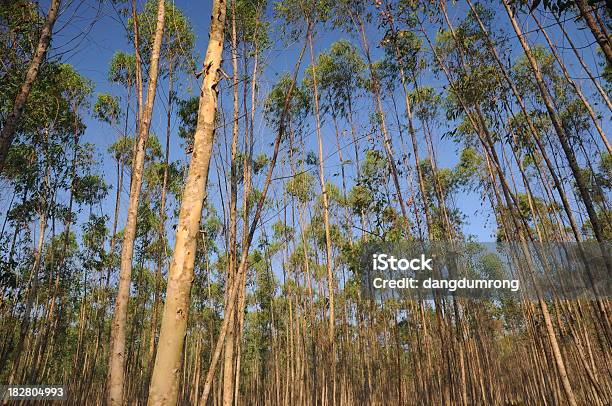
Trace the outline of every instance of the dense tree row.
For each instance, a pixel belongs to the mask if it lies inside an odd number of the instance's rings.
[[[371,242],[437,242],[472,249],[483,216],[495,242],[514,246],[513,268],[523,279],[533,278],[541,261],[550,273],[555,260],[530,251],[535,242],[573,243],[575,258],[589,270],[593,245],[611,281],[612,214],[609,197],[612,181],[612,153],[609,140],[612,74],[611,15],[604,1],[489,2],[318,0],[216,0],[187,17],[174,2],[109,0],[99,5],[119,26],[131,52],[117,51],[109,62],[106,80],[113,91],[101,92],[74,66],[63,61],[55,34],[77,20],[81,2],[50,0],[44,14],[36,1],[0,1],[0,168],[2,209],[0,243],[0,378],[7,384],[65,383],[70,404],[324,404],[610,404],[612,400],[612,328],[608,287],[591,277],[588,299],[566,299],[562,295],[506,296],[499,300],[446,296],[373,300],[362,290],[363,269],[358,259]],[[495,275],[503,266],[495,256],[475,255],[468,271],[480,276]],[[102,129],[112,141],[107,149],[89,139],[87,123]],[[204,26],[210,17],[206,50],[198,48],[193,26]]]

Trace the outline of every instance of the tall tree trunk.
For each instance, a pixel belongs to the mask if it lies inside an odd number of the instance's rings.
[[[159,308],[161,301],[161,293],[162,271],[167,254],[166,243],[166,233],[165,229],[166,221],[166,206],[168,182],[168,172],[170,144],[171,122],[173,95],[173,60],[170,56],[169,65],[168,84],[169,88],[168,92],[166,126],[166,140],[162,186],[160,200],[160,211],[158,235],[160,245],[158,254],[157,265],[155,276],[155,285],[153,311],[150,336],[149,349],[149,354],[150,368],[152,368],[152,362],[154,358],[155,351]]]
[[[183,195],[175,240],[175,246],[169,272],[165,306],[163,313],[157,352],[149,392],[148,405],[175,405],[178,397],[179,374],[181,369],[181,357],[186,329],[190,295],[199,228],[215,134],[215,114],[217,109],[218,83],[218,72],[220,68],[222,57],[226,11],[225,0],[215,0],[213,4],[208,47],[204,63],[204,78],[201,89],[196,130],[194,136],[193,154]]]
[[[128,211],[121,253],[120,276],[118,291],[111,327],[107,401],[109,405],[123,405],[123,393],[126,350],[125,346],[127,315],[130,292],[132,261],[136,231],[137,214],[145,161],[146,147],[154,104],[158,74],[160,52],[164,28],[165,16],[165,0],[158,0],[158,6],[156,28],[152,50],[146,103],[140,122],[136,153],[134,159]]]
[[[392,141],[389,134],[385,120],[384,108],[382,102],[380,87],[380,81],[376,72],[373,64],[368,42],[364,23],[362,17],[357,14],[351,16],[360,33],[361,40],[372,82],[371,87],[371,91],[373,95],[377,114],[380,121],[380,126],[383,137],[383,146],[386,152],[387,158],[401,211],[403,218],[403,223],[406,235],[410,235],[411,233],[407,208],[399,180],[399,177],[393,151]]]
[[[52,0],[50,5],[45,23],[42,30],[36,50],[31,61],[24,81],[15,99],[12,110],[3,125],[0,135],[0,173],[3,172],[6,158],[10,147],[13,141],[17,126],[23,113],[29,95],[32,87],[38,75],[40,67],[46,55],[52,36],[53,28],[56,21],[61,3],[61,0]]]
[[[243,193],[243,224],[248,224],[250,208],[248,202],[250,197],[251,187],[252,160],[254,143],[254,125],[256,109],[258,71],[259,63],[259,45],[257,41],[257,30],[253,37],[255,39],[254,60],[251,77],[251,96],[250,117],[247,128],[245,128],[245,147],[249,150],[244,154],[243,163],[243,182],[244,186]],[[236,370],[234,388],[234,405],[239,406],[241,355],[241,340],[244,323],[245,311],[238,311],[237,318],[238,330],[236,340],[236,349],[237,353],[235,366]],[[246,278],[243,278],[243,282],[238,299],[238,309],[244,309],[246,298]],[[243,232],[242,246],[246,248],[248,241],[248,235]],[[245,116],[247,115],[246,96],[246,91],[247,87],[245,82],[245,100],[244,104],[245,112]],[[258,19],[262,10],[257,10],[257,19]]]
[[[329,300],[329,345],[332,367],[332,384],[335,388],[336,367],[335,344],[335,315],[334,292],[335,286],[334,279],[332,249],[329,215],[329,204],[324,172],[324,161],[319,106],[319,101],[316,66],[314,56],[312,37],[312,32],[309,31],[308,39],[312,69],[314,106],[319,160],[319,178],[321,190],[323,206],[323,218],[325,235],[326,251],[326,265]],[[335,404],[335,390],[332,394],[333,400],[333,404]]]
[[[587,25],[591,31],[595,39],[601,48],[607,60],[608,64],[612,64],[612,46],[609,37],[604,33],[593,15],[593,11],[587,0],[576,0],[575,3],[578,8],[580,16],[584,19]]]
[[[131,9],[134,28],[134,40],[135,62],[135,76],[136,82],[137,104],[137,122],[138,126],[136,132],[139,133],[140,123],[142,118],[143,100],[143,92],[142,69],[142,63],[140,51],[140,40],[138,16],[136,4],[136,0],[132,0]]]
[[[246,271],[249,248],[254,236],[272,178],[273,171],[276,164],[280,148],[280,144],[286,132],[285,123],[297,77],[298,71],[306,48],[307,42],[305,41],[304,45],[299,55],[293,75],[292,81],[285,98],[283,110],[280,116],[277,135],[274,144],[272,156],[263,186],[261,194],[257,202],[254,215],[242,250],[240,262],[238,263],[237,274],[232,284],[229,288],[227,313],[231,314],[234,310],[239,291],[242,274]],[[223,321],[217,341],[215,345],[205,383],[203,393],[200,399],[200,403],[205,405],[209,396],[216,367],[226,335],[229,323],[231,319],[226,317]],[[242,308],[237,311],[243,311]],[[309,25],[308,30],[312,27]]]
[[[236,272],[237,232],[237,152],[239,125],[239,87],[237,51],[236,20],[236,0],[233,0],[231,6],[232,15],[231,18],[231,53],[233,73],[233,120],[231,153],[230,186],[229,229],[229,263],[227,275],[227,286],[231,286]],[[237,327],[236,314],[225,314],[225,316],[231,318],[225,343],[225,348],[223,374],[223,402],[224,406],[232,406],[234,393],[233,386],[235,380],[234,375],[234,360],[235,334]]]

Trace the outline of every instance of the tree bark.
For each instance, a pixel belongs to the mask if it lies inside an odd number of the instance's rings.
[[[152,317],[149,347],[149,361],[151,361],[151,367],[155,354],[157,329],[159,309],[161,302],[161,296],[162,270],[167,256],[166,233],[165,227],[166,223],[166,199],[168,184],[168,172],[170,144],[171,121],[173,98],[173,60],[170,56],[169,64],[168,87],[169,85],[168,97],[167,104],[168,102],[166,122],[166,142],[164,164],[160,202],[160,211],[158,235],[160,245],[158,255],[157,266],[155,276],[155,284],[153,313]]]
[[[227,285],[231,286],[236,272],[237,228],[237,152],[239,125],[239,96],[238,92],[239,88],[237,52],[236,19],[236,11],[235,6],[236,0],[233,0],[231,6],[232,15],[231,22],[231,51],[233,74],[232,80],[233,86],[233,120],[231,153],[230,186],[229,229],[229,263],[227,275]],[[224,406],[232,406],[234,392],[233,388],[234,380],[234,357],[235,335],[237,326],[236,317],[236,313],[232,314],[226,314],[225,317],[230,317],[233,322],[230,321],[225,347],[223,374],[223,402]]]
[[[329,204],[324,172],[324,161],[319,106],[319,100],[316,67],[314,57],[312,38],[312,32],[309,31],[308,40],[312,67],[313,91],[316,125],[317,140],[319,159],[319,178],[321,189],[323,208],[323,216],[326,247],[326,265],[329,300],[329,341],[332,359],[332,375],[335,379],[335,333],[334,329],[335,325],[334,288],[335,284],[334,282],[331,236],[329,218]]]
[[[242,275],[246,270],[249,248],[254,236],[258,222],[263,210],[264,203],[272,178],[273,171],[275,167],[280,148],[280,144],[285,132],[285,122],[289,107],[292,94],[297,78],[298,71],[306,48],[307,42],[305,42],[298,58],[290,87],[285,98],[283,110],[280,117],[277,135],[274,144],[274,149],[262,191],[255,208],[255,212],[242,250],[241,257],[237,270],[237,274],[232,284],[229,288],[227,313],[230,314],[234,311],[236,300],[238,296]],[[205,383],[203,393],[200,399],[200,403],[205,405],[211,390],[212,381],[216,367],[226,335],[230,319],[226,317],[223,321],[215,346]],[[309,25],[308,30],[312,29]]]
[[[215,114],[217,109],[218,73],[220,68],[223,48],[226,11],[225,0],[215,0],[213,4],[208,47],[204,63],[204,78],[201,88],[197,124],[194,139],[193,154],[183,195],[177,228],[173,256],[169,271],[168,284],[156,357],[149,392],[148,405],[175,405],[178,397],[179,373],[181,369],[181,357],[186,329],[190,295],[199,228],[215,134]]]
[[[165,0],[159,0],[156,27],[152,51],[146,104],[139,125],[139,133],[136,151],[132,167],[133,168],[128,211],[121,254],[120,277],[116,302],[111,327],[107,399],[108,405],[122,405],[126,354],[125,342],[128,305],[130,292],[132,261],[136,231],[137,214],[145,161],[146,147],[155,97],[159,65],[159,59],[165,20]]]
[[[591,31],[595,39],[601,48],[607,60],[608,64],[612,64],[612,46],[608,37],[601,29],[598,25],[592,13],[591,7],[586,0],[576,0],[575,4],[578,8],[580,16],[584,19],[587,25]]]

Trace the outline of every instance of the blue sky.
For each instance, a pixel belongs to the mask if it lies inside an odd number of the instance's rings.
[[[117,51],[133,52],[117,13],[106,1],[101,7],[97,0],[84,0],[79,4],[74,0],[59,18],[51,55],[74,65],[77,70],[95,84],[95,94],[108,92],[123,98],[126,92],[118,86],[109,84],[106,78],[108,66],[112,56]],[[262,59],[265,69],[260,82],[260,102],[281,73],[292,71],[301,43],[285,43],[277,32],[272,32],[272,45]],[[479,194],[461,192],[453,202],[467,216],[466,233],[474,236],[482,242],[494,239],[495,222],[487,202],[482,206]],[[191,23],[196,35],[196,61],[200,64],[206,49],[211,6],[211,1],[198,1],[176,0],[175,5],[182,10]],[[102,163],[101,168],[108,183],[115,185],[115,168],[111,159],[104,159],[108,146],[116,140],[117,133],[107,125],[98,122],[86,115],[87,128],[84,139],[97,145]],[[441,135],[453,127],[453,123],[446,123],[442,113],[435,136],[439,166],[451,166],[456,163],[459,146],[447,140],[442,140]],[[166,80],[161,80],[158,88],[156,104],[152,120],[151,131],[160,135],[165,133],[166,120],[165,103],[167,96]],[[338,164],[334,137],[331,126],[326,121],[323,127],[324,147],[330,158],[326,163],[326,177],[339,185],[340,180],[331,176],[337,169]],[[319,31],[315,44],[315,54],[325,50],[335,41],[345,37],[359,47],[359,40],[341,32],[332,30]],[[255,125],[256,133],[256,154],[268,151],[275,134],[259,118]],[[199,83],[193,76],[183,75],[178,82],[178,97],[183,98],[197,94]],[[173,115],[171,160],[186,160],[178,136],[178,121]],[[362,128],[368,127],[367,118],[373,108],[370,100],[362,96],[356,110]],[[578,46],[592,43],[592,37],[588,30],[577,30],[570,21],[570,32]],[[371,25],[368,29],[369,42],[375,59],[382,54],[376,46],[383,32]],[[570,49],[560,48],[560,52],[567,58],[569,67],[579,78],[584,76]],[[427,85],[441,91],[443,83],[431,72],[425,72],[421,80],[421,85]],[[505,12],[501,8],[496,10],[495,25],[505,32],[511,32]],[[587,62],[596,73],[600,70],[596,63],[590,47],[582,51]],[[455,21],[465,15],[465,5],[449,8],[450,17]],[[231,115],[231,93],[222,90],[221,102],[226,108],[226,114]],[[209,183],[209,191],[218,191],[216,170],[212,162]],[[104,211],[111,214],[114,196],[112,191],[105,204]],[[531,43],[544,43],[538,31],[528,35]],[[513,61],[522,51],[516,40],[510,57]],[[522,17],[524,32],[532,30],[535,23]],[[127,190],[124,189],[121,228],[127,207]],[[309,137],[310,149],[316,150],[316,135],[312,130]],[[217,193],[211,193],[211,198],[217,208],[220,204]],[[610,127],[609,116],[604,121],[606,132]],[[554,38],[559,38],[560,33],[550,28]],[[401,99],[397,98],[398,110],[403,111]],[[392,128],[395,119],[390,116],[387,120]],[[43,1],[40,7],[46,10],[48,1]],[[307,53],[302,68],[306,66],[309,58]],[[269,219],[273,213],[268,212],[263,217]],[[552,23],[542,18],[543,25]],[[565,44],[564,40],[557,40],[558,44]],[[273,30],[279,24],[272,22]],[[436,31],[432,28],[430,34],[434,36]],[[224,136],[220,130],[217,137]],[[228,83],[221,83],[223,89]],[[272,17],[269,9],[267,16]],[[424,147],[421,153],[425,157]],[[589,89],[588,94],[594,93]]]

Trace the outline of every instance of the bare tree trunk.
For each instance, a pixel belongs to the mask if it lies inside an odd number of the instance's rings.
[[[359,15],[353,15],[352,17],[359,30],[362,44],[370,74],[372,81],[371,90],[373,94],[376,107],[376,112],[380,120],[380,125],[383,136],[383,146],[385,149],[399,203],[403,218],[403,224],[407,235],[411,235],[408,213],[399,180],[399,177],[393,151],[392,142],[387,129],[385,118],[384,108],[382,104],[379,79],[374,67],[365,30],[365,25],[362,19]]]
[[[53,27],[56,21],[61,3],[61,0],[52,0],[50,5],[45,23],[42,30],[36,50],[31,61],[24,81],[15,99],[12,110],[5,122],[0,133],[0,173],[3,172],[5,161],[19,122],[22,115],[33,84],[37,78],[40,67],[48,49],[52,37]]]
[[[239,96],[238,92],[239,88],[237,52],[236,19],[236,11],[235,6],[236,0],[233,0],[231,6],[232,15],[231,20],[231,48],[233,75],[232,79],[233,83],[233,122],[231,152],[230,187],[229,228],[229,263],[227,275],[227,286],[231,286],[236,272],[237,232],[237,152],[239,125],[238,121],[239,117]],[[232,406],[234,393],[233,387],[234,381],[234,358],[235,336],[237,327],[236,314],[227,314],[226,312],[225,317],[229,317],[231,320],[229,325],[227,338],[225,342],[225,348],[223,374],[223,402],[224,406]]]
[[[37,291],[39,282],[39,272],[42,255],[42,251],[44,247],[44,235],[46,230],[48,215],[46,207],[39,216],[39,233],[38,240],[34,254],[34,261],[31,267],[30,272],[29,279],[25,290],[24,299],[26,303],[24,311],[24,316],[21,322],[19,336],[22,338],[18,340],[14,353],[13,363],[8,378],[8,384],[14,383],[21,363],[21,356],[25,345],[27,349],[27,336],[31,328],[30,319],[33,307],[35,307],[35,295]]]
[[[194,139],[193,154],[183,195],[175,240],[175,247],[169,273],[166,300],[163,313],[157,352],[149,392],[148,405],[175,405],[178,397],[179,374],[181,369],[181,357],[186,329],[190,295],[199,228],[215,134],[215,114],[217,109],[218,75],[222,58],[226,10],[225,0],[215,0],[213,4],[208,47],[204,63],[204,78],[201,88],[197,124]]]
[[[592,13],[592,9],[586,0],[576,0],[575,3],[578,8],[580,16],[584,19],[587,25],[591,31],[595,39],[601,48],[607,60],[608,64],[612,64],[612,47],[610,41],[608,37],[601,29],[598,25]]]
[[[137,124],[140,125],[141,118],[142,114],[143,104],[143,92],[142,69],[142,62],[140,52],[140,46],[139,41],[140,41],[138,17],[136,4],[136,0],[132,0],[132,5],[131,9],[132,13],[132,17],[134,21],[134,39],[135,61],[135,69],[136,67],[135,76],[136,82],[137,104]],[[138,133],[139,126],[137,130]]]
[[[252,167],[252,160],[254,141],[254,125],[256,108],[257,88],[257,78],[259,63],[259,43],[255,40],[254,62],[252,70],[251,81],[251,99],[250,120],[248,120],[248,128],[245,128],[245,148],[248,148],[248,152],[244,154],[243,165],[243,182],[244,186],[243,193],[243,223],[248,225],[249,217],[249,207],[248,200],[250,196],[252,183],[251,179]],[[240,402],[240,389],[241,347],[241,340],[244,323],[245,312],[239,311],[237,316],[238,332],[236,340],[236,368],[234,388],[234,404],[238,406]],[[238,309],[244,309],[246,298],[246,278],[244,278],[240,293],[238,299]],[[243,236],[242,246],[246,248],[248,241],[248,236],[245,232]],[[245,117],[246,115],[246,83],[245,85]],[[258,17],[262,10],[258,10]],[[256,33],[253,38],[257,38]]]
[[[255,233],[259,219],[262,213],[264,203],[272,177],[280,149],[280,144],[285,132],[285,122],[293,91],[297,78],[298,71],[306,48],[307,42],[305,42],[297,61],[291,84],[284,101],[284,105],[279,122],[278,130],[274,145],[274,149],[266,177],[261,194],[257,202],[255,212],[243,247],[240,261],[237,270],[237,275],[229,289],[228,300],[228,305],[226,312],[231,313],[234,311],[236,299],[238,298],[239,289],[242,275],[246,270],[247,261],[249,248]],[[203,393],[200,399],[201,404],[206,405],[212,384],[216,367],[226,335],[230,319],[226,317],[223,321],[217,341],[214,350],[205,383]],[[309,25],[308,30],[312,29]]]
[[[146,147],[155,97],[158,74],[160,52],[164,28],[165,16],[165,0],[159,0],[158,5],[156,28],[151,56],[151,62],[147,99],[140,122],[136,154],[134,158],[132,178],[130,190],[130,198],[121,254],[120,278],[115,308],[111,328],[107,399],[108,405],[122,405],[126,354],[125,342],[128,305],[130,292],[132,261],[136,231],[137,212],[143,175]]]
[[[332,384],[335,389],[336,366],[335,345],[335,320],[334,293],[335,285],[334,281],[331,236],[329,220],[329,204],[324,172],[324,160],[319,109],[317,77],[312,40],[312,32],[309,31],[308,39],[312,68],[312,72],[314,95],[314,101],[319,161],[319,179],[322,192],[323,212],[323,218],[325,234],[326,250],[326,265],[329,300],[329,345],[332,367],[331,371],[332,375]],[[335,404],[335,390],[332,393],[333,404]]]
[[[168,171],[170,143],[171,120],[173,97],[173,61],[170,57],[168,80],[169,86],[166,131],[166,141],[164,165],[160,203],[160,221],[158,235],[160,244],[156,271],[155,276],[155,285],[153,311],[150,336],[149,349],[149,354],[150,368],[152,368],[152,362],[155,356],[156,338],[159,310],[161,302],[161,293],[162,271],[167,253],[165,237],[166,233],[165,227],[166,221],[166,206],[168,182]]]

